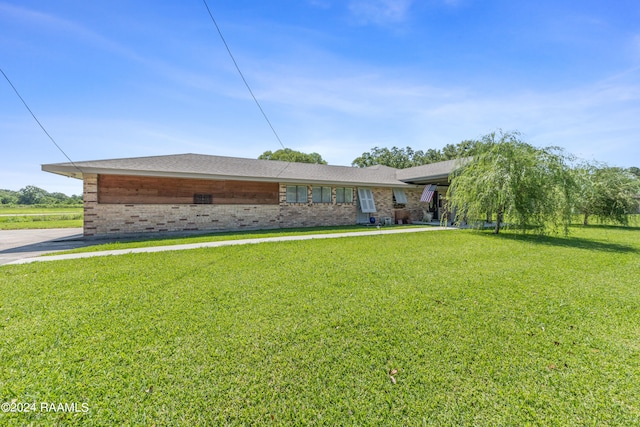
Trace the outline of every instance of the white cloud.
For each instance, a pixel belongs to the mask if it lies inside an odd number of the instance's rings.
[[[54,15],[19,7],[4,3],[0,3],[0,17],[13,22],[19,22],[26,26],[30,26],[40,31],[55,35],[64,34],[70,35],[74,40],[103,50],[108,51],[133,60],[144,62],[144,58],[133,50],[118,43],[80,24]]]
[[[399,23],[405,21],[408,17],[408,12],[414,0],[352,0],[349,4],[349,10],[355,16],[359,23],[366,24],[385,25]]]
[[[410,146],[416,149],[441,148],[446,144],[479,137],[497,129],[522,131],[526,141],[538,146],[560,145],[569,153],[588,159],[596,159],[627,168],[640,157],[639,141],[628,139],[640,136],[640,86],[637,82],[637,70],[631,69],[603,81],[583,84],[559,90],[532,88],[497,93],[477,87],[455,87],[445,81],[437,82],[417,81],[411,70],[403,70],[350,66],[337,62],[315,70],[280,69],[260,75],[258,97],[266,107],[268,114],[279,114],[282,120],[276,120],[276,125],[284,128],[280,133],[286,136],[294,135],[295,139],[284,138],[285,144],[298,145],[297,149],[317,151],[332,164],[347,164],[358,155],[374,146]]]
[[[640,157],[640,147],[632,137],[640,135],[640,124],[636,118],[640,116],[640,86],[623,82],[602,82],[555,92],[536,92],[526,91],[510,94],[472,94],[444,103],[436,108],[426,108],[419,113],[424,124],[423,133],[433,133],[435,127],[437,134],[448,135],[458,134],[463,138],[475,138],[498,128],[523,131],[525,140],[537,146],[561,146],[569,153],[588,159],[594,159],[624,166],[629,166]]]
[[[5,3],[0,3],[0,16],[12,21],[20,21],[25,23],[29,23],[40,26],[53,27],[57,29],[77,29],[76,25],[70,22],[45,13],[39,12]]]
[[[639,69],[629,69],[603,81],[553,91],[543,88],[529,88],[495,93],[480,87],[453,85],[444,77],[437,81],[428,79],[423,69],[379,67],[336,56],[304,43],[305,39],[297,44],[286,44],[295,54],[294,66],[274,59],[267,55],[240,54],[243,72],[285,145],[295,149],[318,152],[332,164],[349,164],[355,157],[375,146],[410,146],[416,149],[441,148],[446,144],[479,137],[498,128],[523,131],[526,141],[539,146],[558,145],[575,154],[624,166],[638,165],[640,141],[627,139],[640,136],[640,98]],[[33,25],[47,24],[46,31],[60,30],[70,34],[90,36],[84,41],[134,57],[163,80],[150,79],[141,85],[145,96],[154,96],[154,104],[144,116],[128,121],[126,114],[115,111],[105,118],[93,120],[81,114],[67,117],[43,117],[45,123],[74,159],[87,159],[186,152],[255,157],[265,150],[280,148],[226,57],[198,60],[198,67],[166,59],[140,58],[79,24],[0,3],[0,14],[10,10],[9,18]],[[412,7],[418,5],[409,0],[350,0],[349,9],[364,24],[389,25],[407,20]],[[36,137],[21,138],[50,148],[40,163],[56,162],[58,155],[35,127]],[[330,0],[308,0],[315,7],[332,6]],[[640,58],[640,36],[635,36],[634,45]],[[440,0],[441,4],[455,5],[455,0]],[[25,129],[35,128],[27,116]],[[16,108],[13,101],[6,109],[13,112]],[[178,84],[166,85],[166,79]]]

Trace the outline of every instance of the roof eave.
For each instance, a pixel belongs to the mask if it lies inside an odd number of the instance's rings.
[[[60,175],[78,179],[83,179],[83,171],[76,167],[54,164],[41,164],[41,170],[44,171]]]
[[[411,188],[415,185],[401,181],[393,182],[353,181],[337,180],[323,180],[300,178],[246,176],[194,173],[163,171],[155,171],[128,169],[117,169],[107,168],[85,167],[79,168],[75,166],[60,164],[46,164],[41,167],[43,171],[79,179],[83,179],[83,174],[110,175],[120,175],[177,178],[217,180],[249,181],[256,182],[270,182],[294,184],[304,184],[337,185],[367,187],[386,187]]]

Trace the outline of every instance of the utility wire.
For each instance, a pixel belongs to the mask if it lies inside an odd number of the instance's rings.
[[[56,142],[53,137],[49,134],[45,128],[38,119],[18,91],[4,71],[0,67],[0,71],[24,105],[34,119],[43,131],[47,136],[53,143],[57,148],[69,161],[78,171],[82,172],[80,168],[75,164],[65,152]]]
[[[221,39],[226,48],[226,49],[243,81],[248,90],[263,116],[266,121],[283,149],[286,149],[276,131],[267,116],[253,92],[238,65],[223,35],[208,5],[206,0],[202,0],[213,23],[214,24]]]

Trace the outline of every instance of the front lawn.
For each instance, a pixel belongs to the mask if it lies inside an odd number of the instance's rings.
[[[289,242],[75,260],[0,267],[0,402],[36,403],[35,413],[0,413],[2,425],[293,425],[639,425],[640,417],[640,228],[596,227],[576,228],[570,238],[528,236],[468,231],[422,233]],[[78,412],[41,410],[43,403],[77,403]]]

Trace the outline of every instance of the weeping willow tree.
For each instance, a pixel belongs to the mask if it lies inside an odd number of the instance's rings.
[[[496,218],[495,233],[499,233],[504,221],[524,231],[534,229],[541,233],[562,230],[566,233],[571,222],[571,209],[574,192],[574,183],[567,159],[558,148],[538,148],[521,141],[519,132],[494,132],[483,137],[468,160],[452,175],[447,196],[449,210],[454,213],[454,223],[459,224],[464,223],[483,225],[486,218],[495,214]]]
[[[602,164],[587,163],[575,168],[575,174],[579,187],[579,199],[576,205],[577,211],[583,215],[583,224],[588,226],[590,217],[594,217],[601,222],[612,222],[627,226],[629,222],[629,214],[638,212],[639,204],[638,195],[640,195],[640,179],[631,169],[627,170]]]

